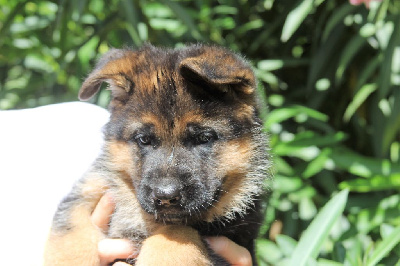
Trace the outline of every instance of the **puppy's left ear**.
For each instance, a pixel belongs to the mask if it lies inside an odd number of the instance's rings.
[[[92,71],[83,83],[79,92],[79,100],[88,100],[99,91],[102,83],[106,82],[110,85],[109,88],[112,92],[113,99],[121,99],[132,92],[134,84],[124,73],[124,68],[129,68],[131,64],[130,60],[123,59],[126,58],[133,52],[125,49],[111,49],[102,56],[96,65],[95,69]]]
[[[236,93],[241,93],[249,95],[254,93],[256,85],[256,80],[253,72],[249,64],[237,55],[223,48],[215,47],[200,46],[197,50],[197,53],[182,60],[179,66],[182,76],[196,83],[206,83],[222,92],[227,92],[230,88]]]

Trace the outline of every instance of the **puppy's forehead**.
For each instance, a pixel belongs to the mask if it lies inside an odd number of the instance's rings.
[[[183,77],[179,68],[179,64],[188,54],[182,54],[179,50],[146,49],[138,52],[131,52],[112,62],[112,65],[107,65],[107,70],[124,77],[134,84],[131,94],[123,106],[123,114],[116,112],[118,116],[125,115],[125,121],[131,125],[124,124],[125,129],[130,131],[135,128],[145,125],[151,125],[156,134],[162,138],[167,139],[173,137],[179,138],[187,131],[188,125],[195,124],[206,127],[217,127],[221,129],[226,128],[231,120],[244,115],[248,118],[252,116],[254,110],[253,106],[246,104],[241,105],[233,102],[225,103],[216,100],[204,99],[200,97],[196,94],[201,85],[197,85],[190,82]],[[247,107],[247,111],[243,112]]]
[[[187,124],[192,123],[202,123],[204,116],[201,106],[190,94],[186,84],[178,69],[178,55],[175,53],[168,53],[157,51],[146,51],[139,53],[132,53],[113,62],[113,67],[117,73],[122,75],[134,83],[133,92],[125,104],[123,114],[129,125],[128,129],[138,128],[144,125],[152,125],[157,135],[167,134],[172,135],[177,135],[185,131]],[[117,115],[122,115],[119,111]]]

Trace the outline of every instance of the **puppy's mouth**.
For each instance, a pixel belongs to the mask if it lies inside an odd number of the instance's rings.
[[[210,203],[204,202],[200,205],[190,206],[186,206],[186,208],[182,206],[170,206],[166,208],[155,209],[153,213],[156,222],[166,224],[190,225],[204,220],[209,209],[214,204]]]
[[[195,218],[190,215],[181,213],[169,213],[159,212],[155,212],[154,215],[156,222],[166,224],[167,224],[188,225],[199,219],[199,217]]]
[[[149,214],[153,215],[154,219],[157,223],[183,225],[192,225],[206,220],[208,216],[207,214],[215,205],[219,200],[222,190],[218,189],[212,194],[205,194],[200,197],[192,197],[190,198],[186,195],[189,193],[184,193],[182,197],[163,199],[148,198],[148,204],[142,204],[143,209]],[[193,193],[190,195],[195,195],[199,193]]]

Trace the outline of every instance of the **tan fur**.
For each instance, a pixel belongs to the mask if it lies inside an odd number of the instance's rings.
[[[244,120],[248,119],[252,117],[255,111],[255,108],[251,105],[245,104],[241,104],[240,107],[235,110],[235,116],[236,116],[238,120]]]
[[[89,174],[85,182],[82,186],[82,193],[86,200],[85,202],[77,206],[72,210],[70,219],[72,227],[68,229],[68,234],[62,233],[51,229],[46,245],[44,253],[44,266],[69,266],[73,265],[92,266],[99,265],[98,253],[97,248],[97,243],[105,237],[96,225],[92,224],[91,215],[95,207],[107,188],[104,180],[93,174]]]
[[[204,117],[197,111],[190,111],[186,113],[183,116],[178,119],[176,119],[176,126],[174,129],[173,135],[178,136],[183,134],[186,129],[187,124],[190,123],[199,123],[204,120]]]
[[[110,154],[111,161],[111,165],[117,170],[121,172],[124,179],[128,179],[130,178],[130,174],[128,174],[134,172],[134,166],[132,162],[133,161],[132,156],[132,147],[125,142],[122,141],[112,140],[108,142],[107,147]]]
[[[159,229],[150,237],[145,240],[141,249],[140,255],[137,259],[136,264],[138,266],[148,266],[152,265],[159,266],[184,265],[197,266],[206,266],[211,265],[207,257],[207,253],[204,245],[198,232],[190,227],[171,225],[169,226],[164,226]]]
[[[229,219],[233,213],[232,210],[241,213],[246,210],[242,202],[247,202],[246,198],[248,198],[252,191],[257,189],[250,183],[246,184],[245,174],[250,166],[251,150],[251,141],[247,139],[239,141],[237,140],[233,140],[225,144],[226,145],[219,157],[220,165],[225,165],[219,169],[219,176],[224,176],[225,180],[222,189],[222,195],[218,202],[214,204],[214,208],[210,209],[207,215],[206,221],[212,221],[219,217],[225,217]]]

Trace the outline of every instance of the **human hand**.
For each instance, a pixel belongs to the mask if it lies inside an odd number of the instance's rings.
[[[250,252],[245,248],[237,244],[228,238],[223,236],[219,237],[207,237],[206,240],[209,245],[218,255],[222,257],[228,262],[232,265],[237,266],[252,266],[252,258]]]
[[[136,251],[132,244],[129,240],[125,239],[107,239],[107,238],[100,241],[98,245],[98,252],[100,260],[100,266],[104,266],[108,265],[113,262],[117,259],[122,259],[133,258],[137,256]],[[108,230],[110,218],[114,211],[115,205],[112,198],[110,194],[105,194],[100,200],[92,214],[91,218],[93,223],[106,234]],[[117,262],[113,264],[113,266],[124,265],[130,265],[123,262]]]
[[[207,237],[206,240],[211,248],[219,255],[229,262],[231,265],[240,266],[245,266],[252,265],[252,259],[249,251],[243,247],[238,245],[226,237]],[[126,239],[104,239],[98,243],[98,252],[101,266],[106,266],[118,259],[136,258],[138,254],[130,241]],[[92,214],[92,222],[106,234],[108,230],[108,225],[115,206],[110,194],[105,194],[100,200]],[[123,262],[117,262],[112,265],[115,266],[130,265]]]

